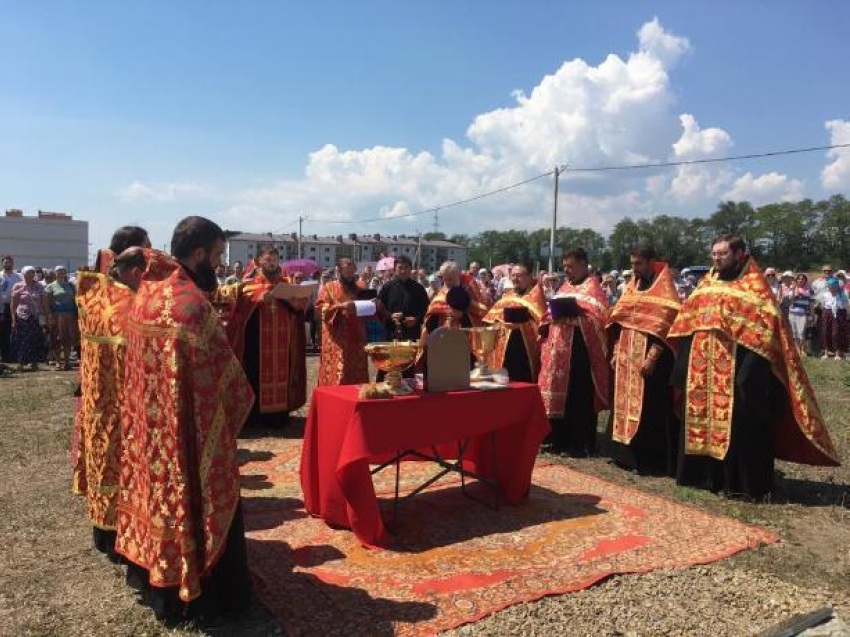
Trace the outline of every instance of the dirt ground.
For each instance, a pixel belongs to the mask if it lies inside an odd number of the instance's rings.
[[[44,371],[0,379],[4,399],[0,420],[0,635],[91,635],[284,634],[258,603],[242,620],[225,624],[168,628],[158,624],[149,610],[137,604],[133,592],[123,582],[123,571],[94,550],[82,500],[70,494],[70,470],[68,461],[76,372]],[[700,491],[677,487],[671,479],[639,477],[614,467],[604,457],[582,460],[547,458],[614,481],[685,502],[690,505],[766,527],[782,537],[778,544],[746,552],[723,562],[722,568],[752,581],[778,582],[790,592],[786,615],[811,608],[796,608],[793,600],[814,590],[846,619],[850,618],[850,362],[808,361],[808,367],[832,436],[844,463],[840,468],[826,469],[778,463],[778,489],[771,503],[759,504],[731,501]],[[622,576],[578,594],[563,603],[604,604],[613,586],[627,590],[633,584],[651,580],[650,576]],[[521,630],[536,634],[550,633],[558,620],[541,611],[551,600],[526,605],[531,624]],[[487,632],[507,634],[512,617],[510,608],[486,620]],[[670,587],[682,587],[682,579],[705,577],[705,568],[695,568],[667,578]],[[619,634],[604,624],[586,634]],[[635,626],[632,634],[653,634],[656,628]],[[763,625],[756,617],[743,617],[743,626]],[[311,381],[315,376],[317,358],[308,359]],[[689,602],[685,595],[675,603],[687,611]],[[297,430],[304,422],[296,418],[290,427]],[[778,601],[763,599],[765,608]],[[679,588],[666,591],[673,596]]]

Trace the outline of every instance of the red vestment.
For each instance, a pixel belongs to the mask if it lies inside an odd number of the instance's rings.
[[[472,326],[480,326],[489,309],[476,282],[469,275],[465,274],[461,278],[461,284],[470,296],[470,304],[466,312],[469,317]],[[451,308],[445,299],[449,289],[443,286],[440,291],[433,296],[423,320],[423,342],[427,332],[427,326],[431,317],[437,317],[437,328],[445,325],[451,315]]]
[[[125,395],[125,329],[128,313],[134,294],[130,288],[102,274],[90,271],[79,271],[76,282],[81,342],[80,374],[81,378],[81,396],[76,424],[79,428],[76,460],[73,467],[73,491],[86,496],[88,516],[93,526],[106,530],[114,530],[120,471],[121,437],[121,418]]]
[[[181,264],[164,254],[153,250],[141,285],[133,300],[126,330],[126,379],[128,396],[121,425],[124,443],[118,504],[116,552],[149,571],[149,584],[159,587],[178,587],[181,600],[190,602],[201,594],[201,578],[210,574],[222,552],[239,500],[239,474],[237,462],[237,437],[253,403],[253,394],[240,364],[229,345],[224,330],[205,293],[197,287]]]
[[[546,410],[550,418],[563,417],[567,399],[574,332],[577,326],[580,330],[588,353],[594,389],[594,409],[596,413],[608,408],[609,370],[607,359],[607,336],[605,330],[608,314],[608,303],[606,295],[599,282],[594,276],[589,276],[581,283],[575,286],[567,280],[558,291],[558,295],[573,297],[583,312],[579,318],[558,319],[550,324],[548,336],[543,344],[541,354],[541,366],[538,381]]]
[[[297,409],[306,403],[306,342],[303,312],[296,311],[280,300],[264,302],[264,296],[280,282],[290,282],[283,276],[274,281],[267,280],[260,268],[253,278],[233,285],[220,286],[216,294],[216,300],[227,302],[229,310],[226,314],[226,331],[231,347],[241,363],[245,365],[245,349],[246,329],[253,314],[259,311],[259,412],[264,413],[289,412]]]
[[[505,324],[504,312],[506,308],[514,308],[521,307],[528,310],[530,319],[515,328],[523,341],[533,379],[536,379],[540,368],[540,346],[538,342],[538,329],[547,311],[547,302],[541,286],[535,282],[525,295],[519,295],[514,289],[509,290],[498,300],[484,317],[484,323]],[[510,338],[514,331],[503,326],[498,338],[496,348],[492,354],[491,364],[496,370],[505,366],[505,356]]]
[[[664,266],[647,290],[640,290],[637,277],[632,278],[622,296],[612,310],[608,323],[609,331],[619,327],[619,337],[614,350],[615,378],[612,437],[616,441],[628,445],[638,431],[643,410],[645,380],[640,370],[649,349],[649,336],[655,337],[672,350],[667,338],[668,332],[678,313],[681,303],[669,267]]]
[[[753,259],[749,258],[740,275],[733,281],[721,281],[714,269],[702,279],[698,287],[684,303],[668,334],[669,339],[692,337],[685,396],[685,453],[692,455],[704,455],[723,461],[730,447],[735,383],[736,346],[740,345],[768,360],[773,374],[784,387],[787,397],[775,428],[775,456],[783,460],[814,465],[838,466],[839,460],[823,420],[812,388],[789,329],[764,274]]]
[[[367,383],[369,381],[367,356],[365,352],[366,338],[365,327],[362,320],[346,308],[349,302],[356,300],[356,292],[348,289],[339,281],[332,281],[325,284],[321,289],[315,304],[315,310],[321,321],[322,326],[320,367],[317,382],[318,386]]]

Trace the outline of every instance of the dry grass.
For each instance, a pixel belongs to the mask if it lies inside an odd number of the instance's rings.
[[[0,421],[0,582],[0,633],[12,635],[124,635],[271,634],[279,631],[272,619],[257,604],[243,620],[225,625],[164,627],[156,622],[151,612],[136,603],[133,593],[124,584],[122,571],[93,550],[82,500],[69,494],[70,474],[67,452],[70,440],[73,408],[72,389],[77,375],[67,372],[43,371],[0,380],[5,400]],[[639,478],[613,467],[604,458],[563,461],[577,468],[617,482],[684,501],[691,505],[766,526],[779,532],[784,542],[754,551],[748,551],[726,562],[732,568],[765,573],[801,586],[825,587],[845,617],[850,615],[850,369],[850,365],[828,361],[808,361],[808,366],[828,424],[845,465],[838,470],[780,464],[779,490],[771,503],[758,505],[726,500],[708,493],[676,487],[671,479]],[[317,360],[308,360],[312,378]]]

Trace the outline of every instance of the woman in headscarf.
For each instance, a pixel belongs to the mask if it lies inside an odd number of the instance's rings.
[[[75,297],[76,293],[74,285],[69,282],[67,269],[60,264],[54,269],[56,280],[46,286],[45,291],[47,295],[50,314],[50,332],[51,342],[57,366],[64,370],[70,370],[70,356],[76,342],[76,310]]]
[[[837,278],[832,277],[827,280],[827,289],[822,298],[821,336],[822,358],[826,359],[832,356],[837,360],[843,359],[848,354],[848,306],[848,298]]]
[[[47,299],[44,289],[36,279],[35,267],[27,266],[20,270],[24,280],[13,286],[11,304],[12,336],[13,348],[19,364],[18,371],[22,371],[28,364],[34,371],[38,369],[38,362],[43,358],[44,335],[43,328],[46,324],[48,314]]]

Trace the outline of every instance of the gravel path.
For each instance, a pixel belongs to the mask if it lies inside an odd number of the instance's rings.
[[[718,565],[675,571],[658,571],[646,574],[613,577],[595,587],[571,594],[544,598],[536,602],[508,608],[475,624],[461,627],[446,634],[457,636],[482,635],[501,635],[546,636],[556,634],[609,636],[668,635],[753,635],[797,614],[835,605],[825,591],[805,590],[763,573],[755,574]],[[847,617],[850,608],[837,611]]]

